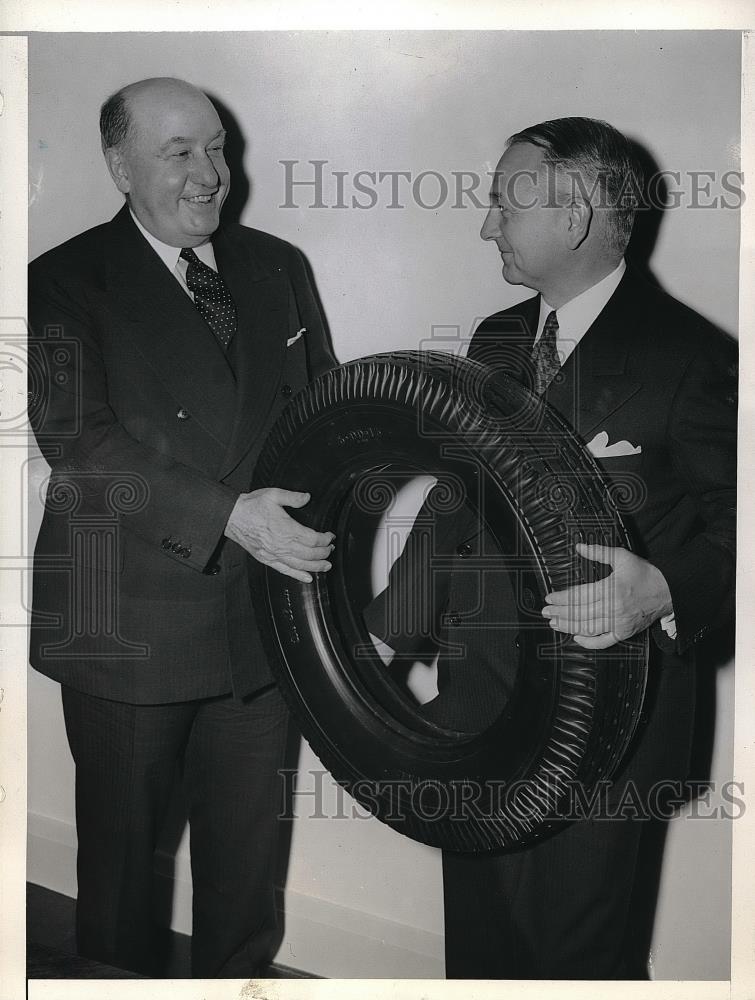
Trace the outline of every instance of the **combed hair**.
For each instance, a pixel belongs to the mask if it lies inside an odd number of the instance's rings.
[[[569,117],[548,121],[528,127],[508,138],[507,146],[528,142],[545,150],[546,161],[587,180],[599,194],[599,206],[609,210],[607,234],[611,249],[623,253],[630,239],[636,211],[642,200],[644,178],[642,169],[629,140],[620,132],[605,121],[582,117]]]
[[[131,118],[125,93],[127,88],[122,88],[107,99],[101,107],[99,121],[101,138],[103,150],[121,146],[128,140],[131,128]]]

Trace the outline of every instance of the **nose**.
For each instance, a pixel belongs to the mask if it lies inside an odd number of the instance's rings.
[[[495,207],[491,207],[488,211],[480,231],[480,237],[484,240],[493,240],[501,235],[500,226],[500,211]]]
[[[200,156],[194,156],[192,164],[192,173],[191,178],[194,183],[201,186],[216,189],[220,183],[220,176],[217,169],[211,158],[205,152]]]

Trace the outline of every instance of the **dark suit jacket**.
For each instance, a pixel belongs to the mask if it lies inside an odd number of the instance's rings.
[[[136,228],[126,207],[109,223],[94,228],[39,257],[29,268],[29,306],[31,366],[30,415],[40,448],[53,469],[35,554],[31,661],[38,671],[92,695],[137,703],[179,701],[234,692],[241,697],[272,681],[253,622],[247,553],[222,535],[238,494],[249,490],[255,461],[269,429],[294,392],[335,363],[329,349],[323,320],[300,253],[286,242],[238,225],[221,226],[212,239],[218,267],[238,307],[238,329],[226,356],[188,296]],[[307,331],[287,347],[303,326]]]
[[[547,402],[560,411],[586,445],[603,432],[610,446],[627,441],[637,453],[596,458],[613,487],[613,494],[629,530],[634,550],[660,568],[670,587],[678,633],[676,643],[667,638],[657,622],[651,631],[666,666],[677,661],[685,650],[732,614],[735,568],[736,434],[737,357],[735,344],[696,313],[646,281],[629,267],[615,292],[547,391]],[[429,589],[415,584],[428,567],[411,563],[416,553],[429,551],[411,538],[392,573],[388,589],[376,598],[365,614],[368,629],[402,653],[424,652],[421,629],[409,636],[390,629],[389,622],[407,621],[399,606],[421,593],[435,597],[432,607],[414,610],[414,620],[425,621],[424,639],[431,637],[441,650],[438,667],[440,696],[424,710],[430,717],[448,724],[454,720],[473,729],[492,721],[510,691],[514,677],[505,665],[515,662],[514,630],[490,627],[510,597],[493,586],[481,594],[479,574],[465,572],[466,563],[459,558],[447,581]],[[532,377],[530,358],[541,300],[538,296],[486,319],[475,331],[467,357],[500,368],[527,383]],[[465,540],[476,552],[492,544],[485,534],[468,539],[469,523],[454,526],[448,518],[436,532],[436,552],[462,551]],[[461,659],[446,652],[454,643],[466,651]]]

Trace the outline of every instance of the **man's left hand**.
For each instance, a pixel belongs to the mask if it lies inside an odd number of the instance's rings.
[[[554,630],[572,635],[577,644],[590,649],[604,649],[636,634],[673,610],[670,592],[664,576],[654,565],[623,548],[578,544],[576,548],[578,553],[585,558],[611,566],[613,571],[602,580],[573,587],[546,595],[546,604],[542,611]]]

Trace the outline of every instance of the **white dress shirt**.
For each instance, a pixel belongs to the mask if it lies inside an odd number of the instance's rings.
[[[174,276],[189,297],[194,300],[193,294],[189,289],[186,283],[186,274],[188,262],[179,256],[182,248],[168,245],[162,242],[145,229],[145,228],[131,210],[131,217],[142,234]],[[192,248],[200,260],[217,272],[218,270],[211,241]]]
[[[556,337],[556,346],[562,366],[614,293],[626,269],[625,262],[623,258],[617,267],[596,284],[579,294],[556,310],[558,329]],[[541,296],[540,311],[535,343],[540,339],[547,316],[553,311],[553,307]]]

